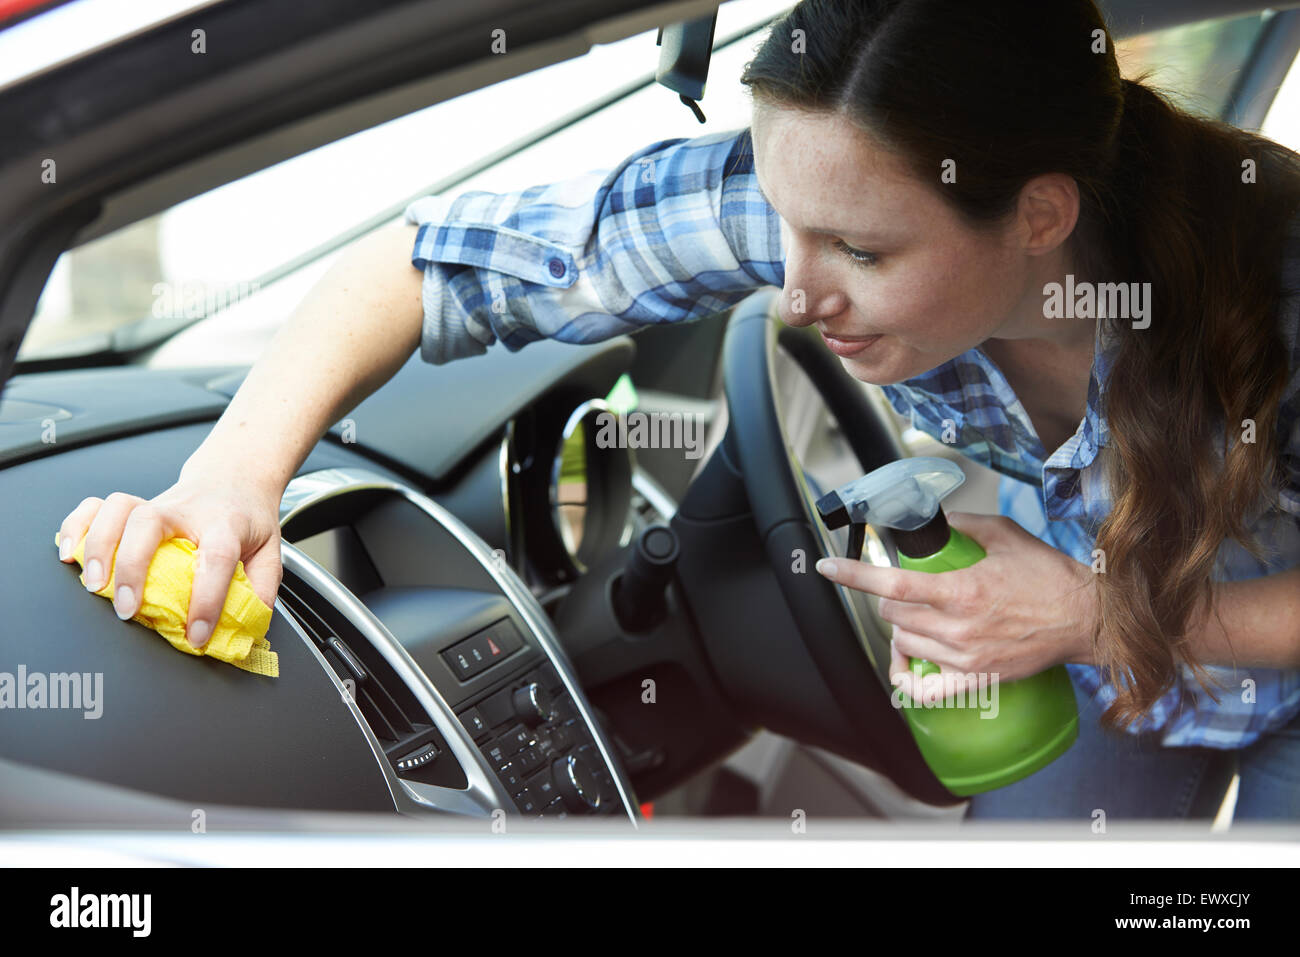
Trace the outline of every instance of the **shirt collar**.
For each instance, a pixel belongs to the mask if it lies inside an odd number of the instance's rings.
[[[1118,343],[1118,335],[1105,320],[1098,320],[1094,341],[1094,352],[1084,416],[1074,434],[1057,450],[1046,450],[1034,436],[1032,424],[1018,398],[996,364],[977,347],[927,372],[899,384],[949,409],[961,429],[977,433],[1008,456],[1034,460],[1044,469],[1082,469],[1091,464],[1101,448],[1108,444],[1108,426],[1101,411],[1103,391]]]

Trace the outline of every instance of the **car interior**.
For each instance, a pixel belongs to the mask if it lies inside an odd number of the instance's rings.
[[[284,575],[267,638],[281,665],[274,680],[178,653],[139,623],[120,621],[56,558],[51,536],[79,500],[120,490],[149,498],[170,486],[290,309],[348,243],[391,221],[418,195],[521,187],[613,161],[650,141],[746,124],[734,75],[786,1],[483,3],[226,0],[198,5],[0,82],[0,492],[4,546],[0,551],[0,673],[102,675],[102,714],[40,706],[11,710],[0,725],[3,828],[188,826],[194,808],[221,809],[253,827],[295,828],[305,813],[415,821],[603,819],[632,830],[648,817],[830,817],[960,825],[966,804],[932,774],[888,694],[889,635],[870,598],[810,572],[818,557],[845,553],[847,531],[826,531],[814,506],[821,494],[901,456],[943,455],[967,474],[946,507],[995,514],[999,478],[898,418],[878,388],[851,379],[815,336],[776,319],[776,289],[759,290],[727,313],[580,347],[547,340],[434,367],[417,356],[327,433],[287,489],[280,508]],[[1300,146],[1300,4],[1115,0],[1105,4],[1128,71],[1147,68],[1198,109]],[[606,423],[634,411],[699,432],[697,445],[600,441]],[[1206,826],[1231,823],[1232,780],[1207,782]],[[864,560],[891,565],[897,557],[887,529],[869,530]],[[0,32],[31,31],[77,3],[45,5]],[[222,288],[191,259],[197,249],[225,272]],[[58,164],[54,182],[32,175],[46,157]],[[802,556],[810,574],[779,574]],[[503,30],[504,56],[483,39]]]

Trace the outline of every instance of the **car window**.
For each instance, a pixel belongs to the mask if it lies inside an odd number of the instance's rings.
[[[1116,42],[1116,53],[1124,77],[1134,78],[1150,71],[1147,84],[1166,91],[1181,108],[1218,118],[1227,105],[1238,74],[1248,58],[1269,14],[1257,14],[1213,19],[1132,36]]]
[[[61,342],[118,328],[146,317],[185,319],[220,313],[228,334],[251,333],[285,317],[332,261],[332,255],[317,256],[280,283],[264,288],[260,278],[395,204],[424,193],[431,184],[588,104],[596,97],[654,72],[659,58],[653,30],[615,43],[597,46],[584,56],[475,91],[383,124],[257,172],[64,254],[47,284],[19,356],[24,359]],[[514,155],[454,189],[510,190],[563,178],[595,168],[611,166],[650,141],[747,126],[750,108],[738,76],[762,36],[756,33],[714,55],[702,108],[708,120],[702,126],[670,90],[654,84]],[[763,23],[793,5],[792,0],[736,0],[719,7],[718,40]],[[209,353],[207,361],[239,360]]]
[[[1300,151],[1300,56],[1297,56],[1293,61],[1283,82],[1277,93],[1261,127],[1261,133],[1293,150]]]

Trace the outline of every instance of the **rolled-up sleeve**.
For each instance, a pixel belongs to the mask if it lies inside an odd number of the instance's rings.
[[[483,352],[498,339],[511,351],[543,337],[576,343],[599,341],[653,324],[696,320],[727,309],[760,285],[783,285],[784,271],[779,218],[757,187],[749,130],[655,143],[626,158],[618,167],[512,193],[471,192],[452,197],[425,197],[407,206],[405,220],[418,227],[411,263],[424,271],[421,356],[435,365]]]

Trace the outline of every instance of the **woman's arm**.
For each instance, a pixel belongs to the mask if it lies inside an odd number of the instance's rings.
[[[408,262],[417,228],[408,224],[383,228],[357,242],[311,290],[254,365],[213,430],[182,468],[181,477],[230,471],[258,480],[278,497],[327,428],[396,373],[418,347],[422,318],[421,273]]]
[[[1211,613],[1203,614],[1195,628],[1189,631],[1191,655],[1204,664],[1250,666],[1277,668],[1300,668],[1300,567],[1260,578],[1216,583],[1214,608]]]
[[[784,285],[784,263],[779,218],[758,188],[748,130],[650,144],[610,170],[589,172],[565,181],[504,194],[472,192],[453,197],[426,197],[409,205],[405,219],[420,227],[411,261],[425,271],[422,357],[435,365],[480,353],[498,339],[511,350],[543,337],[574,343],[594,342],[656,324],[692,321],[725,311],[761,285]]]
[[[251,370],[217,424],[183,466],[177,483],[150,501],[121,492],[86,499],[63,520],[59,534],[60,559],[68,563],[83,534],[86,586],[97,591],[115,576],[114,608],[121,619],[129,618],[138,610],[150,561],[162,540],[180,536],[200,546],[186,633],[196,647],[205,644],[220,613],[237,562],[242,560],[252,588],[268,604],[272,603],[280,581],[278,505],[285,486],[331,423],[389,378],[416,349],[421,327],[420,273],[408,261],[416,227],[403,225],[378,230],[349,249],[304,299]]]

